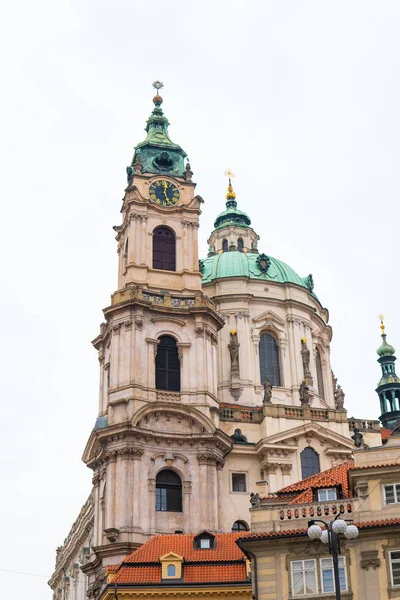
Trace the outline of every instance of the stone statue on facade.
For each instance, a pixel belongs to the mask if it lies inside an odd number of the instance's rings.
[[[354,434],[355,435],[351,436],[354,441],[354,444],[356,448],[360,448],[362,446],[363,442],[363,435],[359,430],[358,428],[354,428]]]
[[[260,505],[260,500],[259,495],[260,494],[251,492],[250,495],[250,501],[252,508],[258,508]]]
[[[337,378],[336,378],[334,373],[332,369],[331,372],[332,380],[333,394],[335,394],[337,386]]]
[[[143,170],[143,166],[140,155],[138,152],[136,154],[135,161],[132,165],[135,171],[135,173],[142,173]]]
[[[263,384],[264,388],[263,404],[271,403],[272,393],[272,387],[273,389],[272,383],[268,380],[270,379],[266,378]]]
[[[301,352],[303,367],[304,379],[307,380],[310,385],[313,385],[313,381],[310,369],[310,352],[307,347],[306,340],[307,339],[303,338],[301,340]]]
[[[127,183],[130,184],[133,174],[134,170],[133,170],[132,166],[128,166],[126,167]]]
[[[237,428],[239,429],[235,429],[234,434],[231,436],[230,436],[234,443],[247,443],[247,438],[246,436],[242,434],[241,429]]]
[[[230,334],[230,343],[228,344],[228,348],[230,353],[231,361],[231,375],[232,379],[239,379],[239,346],[237,332],[233,331]]]
[[[191,166],[189,162],[190,161],[187,161],[184,175],[185,181],[190,182],[192,181],[193,172],[191,170]]]
[[[300,401],[302,406],[308,406],[310,398],[309,397],[309,388],[307,384],[306,380],[302,380],[299,390],[299,395]]]
[[[344,403],[344,399],[345,395],[340,385],[337,385],[334,395],[336,409],[341,410],[343,409]]]

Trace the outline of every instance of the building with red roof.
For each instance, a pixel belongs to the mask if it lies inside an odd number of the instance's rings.
[[[213,533],[205,531],[195,534],[156,535],[151,538],[137,550],[128,555],[120,565],[109,566],[106,571],[107,583],[101,596],[102,600],[114,600],[118,598],[172,598],[184,596],[188,598],[223,598],[229,600],[240,598],[251,598],[252,590],[248,559],[236,543],[240,533]]]

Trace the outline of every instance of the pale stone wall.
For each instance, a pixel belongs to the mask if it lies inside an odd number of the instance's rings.
[[[264,389],[260,378],[260,369],[258,348],[261,333],[266,332],[272,333],[278,343],[281,371],[281,386],[273,389],[272,401],[293,406],[300,406],[298,391],[300,383],[304,376],[301,352],[301,339],[305,338],[310,353],[310,368],[313,379],[311,390],[313,408],[334,408],[334,401],[329,348],[332,332],[327,323],[327,313],[307,290],[295,285],[251,280],[239,277],[218,280],[203,286],[203,290],[216,304],[218,312],[225,322],[225,326],[219,333],[218,362],[218,388],[220,402],[232,403],[238,398],[231,393],[230,358],[228,347],[231,330],[237,331],[239,344],[240,378],[241,392],[239,403],[249,406],[261,405]],[[317,347],[320,352],[323,374],[325,400],[319,396],[316,366],[316,357]]]

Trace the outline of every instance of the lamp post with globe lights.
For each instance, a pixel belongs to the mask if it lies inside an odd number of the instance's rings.
[[[331,554],[332,558],[334,572],[335,590],[336,600],[341,600],[340,586],[339,569],[340,541],[339,534],[344,534],[345,537],[350,540],[358,537],[359,531],[355,525],[351,524],[348,525],[346,521],[340,518],[340,512],[335,518],[335,519],[328,523],[320,519],[316,519],[309,521],[309,527],[307,533],[310,539],[315,540],[319,539],[323,543],[329,545],[329,553]],[[324,531],[320,526],[316,524],[318,522],[322,523],[325,527]]]

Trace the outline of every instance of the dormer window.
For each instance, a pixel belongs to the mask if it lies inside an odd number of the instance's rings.
[[[194,545],[195,549],[203,550],[206,549],[215,549],[215,537],[211,532],[204,531],[197,535],[194,539]]]
[[[323,502],[321,501],[326,501],[337,500],[337,489],[335,488],[327,488],[323,489],[319,489],[318,492],[318,501]]]

